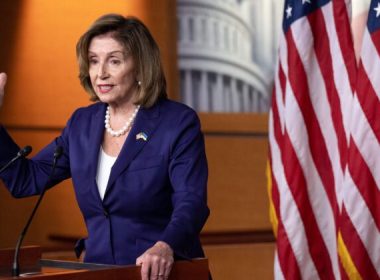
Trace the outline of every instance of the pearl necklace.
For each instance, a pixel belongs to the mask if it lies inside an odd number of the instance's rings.
[[[108,106],[106,110],[105,119],[105,125],[106,131],[114,137],[118,137],[125,134],[130,128],[135,118],[140,107],[140,105],[139,105],[137,106],[136,106],[135,110],[132,115],[128,120],[124,126],[119,130],[115,131],[111,128],[110,123],[110,107]]]

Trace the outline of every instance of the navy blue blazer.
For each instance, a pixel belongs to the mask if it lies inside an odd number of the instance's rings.
[[[69,120],[61,135],[32,158],[18,161],[0,177],[14,197],[22,197],[40,194],[51,172],[52,158],[55,147],[60,144],[65,152],[59,160],[54,178],[49,187],[71,177],[73,182],[76,197],[87,227],[88,236],[85,242],[86,251],[85,262],[116,264],[134,264],[137,258],[157,241],[161,240],[169,244],[174,251],[176,257],[187,258],[204,257],[199,238],[199,234],[209,214],[207,203],[207,181],[208,173],[204,142],[199,120],[195,112],[185,105],[167,99],[163,99],[151,108],[141,108],[136,117],[135,122],[115,163],[112,168],[104,199],[101,201],[96,182],[97,165],[99,153],[104,134],[104,121],[106,105],[102,103],[96,103],[85,108],[78,109]],[[4,127],[0,127],[0,164],[4,164],[18,152],[19,148],[8,135]]]

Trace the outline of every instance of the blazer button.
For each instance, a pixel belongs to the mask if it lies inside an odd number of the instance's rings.
[[[103,213],[106,218],[109,218],[109,214],[107,210],[103,208]]]

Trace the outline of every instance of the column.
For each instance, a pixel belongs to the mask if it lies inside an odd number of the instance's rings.
[[[240,98],[240,93],[238,90],[237,85],[237,81],[235,78],[231,78],[230,84],[231,92],[231,106],[232,112],[239,112],[241,111],[240,108],[241,103]]]
[[[238,48],[237,44],[238,46],[237,35],[237,29],[235,25],[234,24],[232,31],[231,40],[232,52],[235,53],[236,53]]]
[[[223,27],[223,33],[222,31],[223,37],[223,43],[224,47],[223,48],[226,52],[230,51],[230,40],[228,24],[225,24]]]
[[[243,104],[243,112],[250,112],[250,104],[249,91],[249,87],[247,83],[245,82],[244,81],[242,86]]]
[[[266,96],[263,95],[265,94],[260,93],[260,112],[267,112],[268,110],[268,101],[266,97]]]
[[[205,47],[208,46],[209,34],[207,18],[206,17],[202,17],[200,21],[201,27],[200,34],[202,34],[201,37],[201,45]]]
[[[231,86],[230,79],[229,77],[225,77],[223,80],[223,94],[224,106],[224,110],[222,110],[226,112],[230,112],[232,111],[231,92]]]
[[[217,18],[213,23],[213,30],[214,38],[213,38],[215,49],[220,49],[220,28],[219,23]]]
[[[195,106],[194,105],[193,99],[192,82],[191,70],[184,70],[185,74],[185,85],[184,100],[185,104],[186,104],[191,107]]]
[[[202,112],[206,112],[210,111],[209,104],[208,84],[207,73],[206,71],[202,71],[201,73],[199,97],[199,110]]]
[[[214,105],[213,111],[217,112],[221,112],[224,111],[223,100],[223,75],[218,73],[216,73],[216,86],[213,88],[215,89],[213,93],[212,92],[213,103],[213,107]]]
[[[189,33],[188,39],[191,44],[194,44],[195,40],[195,32],[196,34],[195,27],[195,21],[193,16],[189,16],[188,19],[188,35]]]
[[[253,88],[251,92],[252,96],[252,106],[251,108],[252,112],[259,112],[260,107],[259,102],[259,92],[255,89]]]
[[[213,28],[213,20],[211,17],[207,18],[206,19],[207,32],[208,36],[207,41],[207,45],[210,49],[213,48],[214,48],[215,43],[214,45],[215,40],[214,38],[215,36]]]
[[[201,20],[202,20],[200,16],[194,16],[194,40],[196,44],[201,44],[203,40],[202,36],[204,36],[204,30],[202,33],[202,24]]]
[[[190,33],[189,20],[187,16],[183,16],[182,19],[180,19],[182,23],[182,28],[181,32],[183,32],[182,37],[184,43],[189,43],[190,41]]]

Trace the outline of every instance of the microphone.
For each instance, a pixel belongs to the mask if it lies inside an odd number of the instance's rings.
[[[32,149],[32,147],[30,146],[26,146],[20,150],[14,158],[13,158],[5,165],[0,169],[0,173],[2,173],[4,171],[12,164],[17,160],[21,158],[23,158],[27,156],[31,153]]]
[[[58,158],[62,155],[63,151],[63,149],[61,146],[57,146],[54,152],[53,159],[53,163],[51,172],[45,186],[44,187],[34,208],[25,226],[21,232],[19,237],[15,248],[15,252],[12,269],[12,276],[17,277],[18,277],[20,273],[19,260],[19,253],[22,242],[30,225],[33,218],[39,206],[39,205],[47,190],[48,185],[52,179],[54,175],[55,170]]]

